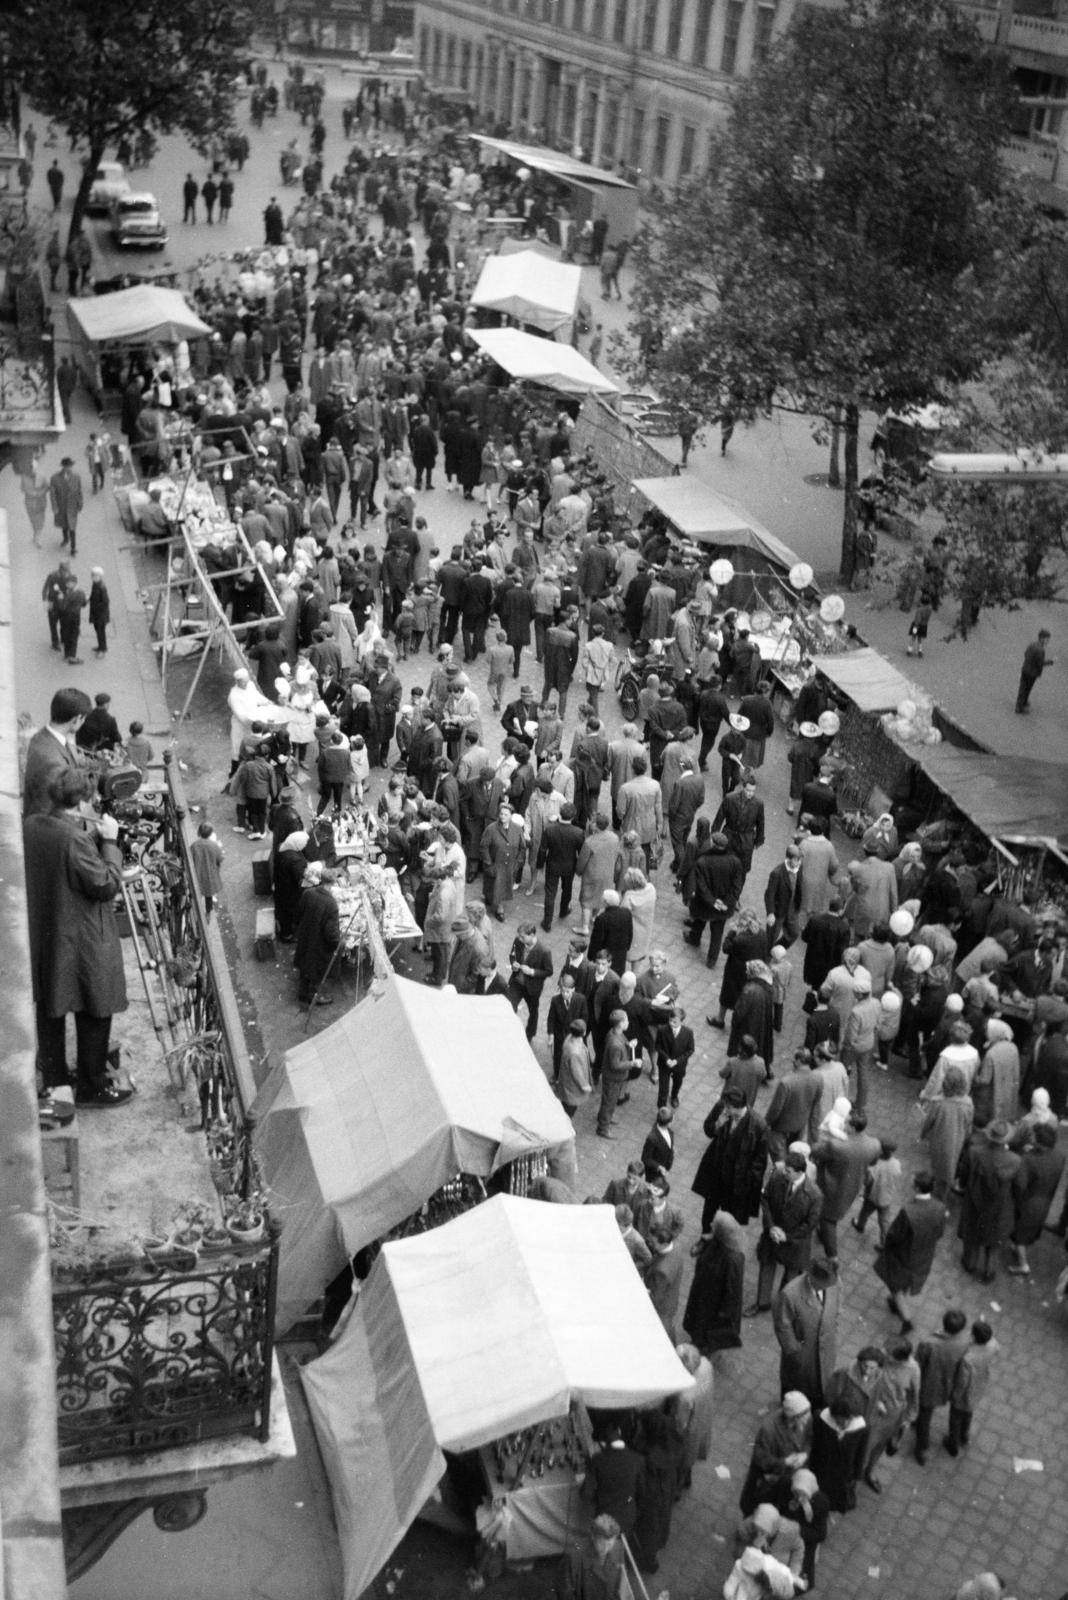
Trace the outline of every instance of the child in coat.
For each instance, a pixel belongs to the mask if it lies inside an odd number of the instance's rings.
[[[497,629],[495,641],[490,647],[488,654],[488,684],[492,699],[493,709],[499,712],[502,702],[507,674],[511,670],[513,662],[513,651],[507,640],[506,631]]]
[[[784,946],[777,944],[770,951],[770,965],[773,981],[773,1028],[775,1032],[781,1032],[783,1027],[784,1007],[794,970]]]
[[[900,1207],[901,1164],[896,1155],[896,1141],[884,1138],[880,1143],[880,1157],[868,1170],[865,1178],[862,1204],[852,1227],[862,1235],[872,1214],[877,1214],[880,1244],[884,1244],[891,1218]]]
[[[197,836],[189,846],[198,887],[204,898],[206,914],[210,916],[222,886],[221,867],[224,856],[223,849],[210,823],[204,821],[198,825]]]

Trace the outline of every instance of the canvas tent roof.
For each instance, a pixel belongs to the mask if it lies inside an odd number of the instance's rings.
[[[532,146],[475,134],[471,138],[484,147],[497,150],[520,164],[559,178],[583,183],[634,191],[635,186],[617,175],[602,168],[590,165],[565,154],[538,146]]]
[[[1011,844],[1048,844],[1063,857],[1068,850],[1068,767],[1052,762],[964,750],[943,743],[935,746],[922,745],[908,751],[940,790],[988,837]]]
[[[574,314],[581,286],[581,267],[548,259],[536,251],[521,250],[505,255],[491,255],[486,259],[471,298],[471,305],[510,315],[517,320],[551,333],[564,326]]]
[[[523,1027],[506,998],[462,996],[394,976],[325,1031],[288,1051],[257,1096],[256,1143],[276,1213],[284,1220],[279,1269],[279,1329],[287,1328],[358,1249],[388,1233],[459,1172],[487,1176],[520,1154],[537,1149],[573,1149],[574,1130],[526,1042]]]
[[[874,649],[865,647],[840,655],[814,658],[815,667],[854,701],[860,710],[867,712],[882,712],[894,709],[904,700],[912,698],[916,686]]]
[[[698,480],[675,476],[633,479],[633,488],[661,512],[684,537],[706,544],[751,549],[785,571],[803,559],[735,501],[714,492]]]
[[[617,386],[576,350],[570,346],[510,328],[482,330],[471,329],[471,338],[501,367],[516,379],[537,382],[562,393],[579,394],[616,392]]]
[[[628,1257],[611,1206],[572,1208],[501,1195],[433,1231],[385,1246],[365,1283],[348,1324],[333,1348],[300,1372],[333,1491],[344,1560],[346,1600],[356,1600],[394,1548],[444,1471],[443,1450],[469,1450],[510,1432],[566,1413],[573,1398],[598,1407],[621,1408],[652,1403],[692,1386]]]
[[[79,298],[68,301],[68,315],[76,324],[81,335],[90,343],[125,342],[158,340],[171,343],[209,333],[210,329],[191,309],[182,294],[176,290],[154,285],[143,284],[92,298]]]

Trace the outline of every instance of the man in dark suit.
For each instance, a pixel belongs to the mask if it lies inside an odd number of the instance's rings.
[[[673,1165],[676,1151],[674,1133],[672,1127],[673,1113],[670,1107],[665,1105],[658,1108],[656,1120],[647,1135],[642,1148],[641,1158],[647,1181],[663,1172],[669,1172]]]
[[[528,1040],[533,1040],[537,1032],[540,998],[545,983],[553,970],[551,954],[537,941],[537,931],[533,923],[520,924],[510,952],[511,977],[508,983],[508,995],[516,1012],[521,1002],[525,1002],[528,1012],[526,1031]]]
[[[801,902],[801,852],[795,844],[789,844],[786,849],[784,862],[773,868],[769,876],[764,898],[769,934],[769,944],[782,944],[787,949],[798,937]]]
[[[741,787],[723,798],[713,825],[716,830],[721,828],[726,835],[731,852],[736,855],[746,876],[751,868],[754,851],[763,845],[765,838],[765,814],[763,801],[757,797],[755,777],[748,773],[742,779]]]
[[[831,781],[831,773],[821,773],[815,782],[804,784],[800,800],[800,812],[810,814],[813,818],[820,832],[829,837],[831,820],[837,813],[837,800]]]
[[[619,978],[623,974],[633,933],[633,919],[629,909],[621,906],[618,891],[605,889],[602,902],[602,908],[595,919],[591,930],[590,947],[593,951],[608,950],[611,965]]]
[[[294,956],[294,964],[299,976],[298,1000],[301,1005],[325,1005],[332,1002],[333,995],[320,991],[340,940],[340,923],[338,905],[330,889],[337,876],[333,870],[324,867],[319,882],[304,890],[301,900]]]
[[[655,1055],[658,1073],[658,1108],[666,1107],[669,1099],[672,1107],[677,1108],[688,1064],[695,1050],[694,1031],[685,1025],[685,1010],[676,1004],[668,1022],[658,1028],[654,1037]]]
[[[73,458],[63,457],[60,470],[49,479],[49,491],[55,523],[62,533],[61,544],[69,546],[72,557],[76,553],[77,520],[83,506],[83,492],[81,480],[74,468]]]
[[[599,1082],[601,1057],[610,1026],[610,1017],[616,1006],[619,988],[619,977],[610,964],[608,950],[591,945],[595,953],[588,981],[587,998],[591,1028],[591,1040],[593,1060],[593,1083]]]
[[[510,737],[520,740],[532,749],[536,733],[529,731],[528,724],[536,730],[537,722],[537,711],[532,686],[522,685],[519,692],[519,698],[508,703],[505,707],[501,717],[501,725]]]
[[[575,806],[568,801],[562,805],[558,820],[548,823],[543,830],[536,867],[544,867],[544,905],[542,927],[546,932],[550,931],[554,918],[557,887],[560,892],[560,917],[566,918],[570,910],[576,866],[585,838],[584,830],[575,822]]]
[[[585,996],[578,991],[574,975],[566,966],[561,973],[558,992],[551,999],[548,1010],[547,1031],[552,1040],[553,1062],[553,1081],[556,1082],[559,1074],[563,1047],[572,1022],[577,1020],[588,1021],[588,1006]]]
[[[77,768],[81,763],[73,742],[86,717],[92,711],[92,702],[84,692],[75,687],[56,691],[51,701],[48,724],[34,734],[27,749],[23,787],[23,817],[46,814],[52,809],[47,787],[51,778],[59,770]]]
[[[474,993],[479,996],[502,996],[511,999],[508,985],[498,971],[492,958],[486,957],[479,968]]]
[[[593,979],[594,964],[586,955],[587,944],[585,936],[578,934],[571,936],[562,971],[570,974],[574,980],[576,991],[588,1001]]]
[[[908,1298],[921,1292],[932,1268],[938,1243],[944,1233],[946,1213],[943,1204],[933,1196],[933,1181],[929,1173],[917,1173],[913,1180],[914,1197],[903,1206],[891,1222],[875,1265],[876,1273],[889,1289],[889,1305],[901,1319],[903,1335],[913,1330]]]
[[[615,1519],[622,1533],[629,1535],[633,1533],[637,1518],[639,1503],[644,1487],[644,1457],[625,1446],[618,1425],[609,1429],[605,1445],[590,1459],[582,1489],[582,1499],[593,1505],[595,1516],[608,1515]]]

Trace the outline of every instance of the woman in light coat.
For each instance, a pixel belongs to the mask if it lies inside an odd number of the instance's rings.
[[[624,875],[622,882],[621,906],[631,911],[633,924],[632,938],[628,953],[628,959],[631,969],[636,971],[648,958],[653,942],[657,892],[654,885],[648,881],[640,869],[632,867]]]
[[[941,1096],[930,1103],[919,1136],[928,1143],[930,1170],[934,1181],[933,1194],[944,1203],[952,1188],[961,1154],[971,1133],[974,1111],[973,1103],[968,1093],[965,1075],[957,1066],[950,1066],[945,1070]]]

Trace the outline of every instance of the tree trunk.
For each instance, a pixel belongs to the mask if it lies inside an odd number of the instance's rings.
[[[850,402],[845,405],[843,422],[845,479],[840,572],[839,576],[845,585],[850,585],[854,577],[856,562],[858,483],[859,409],[856,403]]]
[[[841,411],[841,407],[836,405],[832,419],[829,455],[828,478],[828,487],[836,489],[840,488],[842,483],[840,465]]]
[[[68,247],[77,234],[82,231],[82,225],[86,215],[86,210],[96,171],[104,157],[106,146],[102,143],[97,147],[92,148],[86,158],[79,186],[75,194],[68,237]]]

